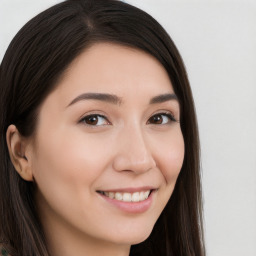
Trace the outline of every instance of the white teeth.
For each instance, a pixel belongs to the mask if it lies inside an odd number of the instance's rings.
[[[122,200],[123,197],[121,193],[117,192],[116,194],[115,192],[115,199],[118,200]]]
[[[145,198],[149,198],[148,197],[150,193],[150,191],[146,191],[145,194]]]
[[[115,198],[115,194],[113,192],[109,192],[109,196],[111,199]]]
[[[133,202],[137,202],[140,201],[140,193],[138,192],[136,192],[132,194],[132,200]]]
[[[130,202],[137,202],[146,200],[149,196],[150,192],[150,190],[146,191],[140,192],[129,193],[125,192],[126,193],[116,192],[103,192],[104,195],[112,199],[115,199],[119,201]]]
[[[130,193],[124,193],[122,199],[123,201],[127,202],[131,202],[132,196]]]
[[[140,192],[140,199],[143,200],[145,199],[145,193],[144,192]]]

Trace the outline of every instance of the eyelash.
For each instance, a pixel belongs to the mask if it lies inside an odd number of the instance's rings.
[[[155,114],[149,118],[149,120],[158,116],[163,116],[168,118],[169,119],[167,123],[164,123],[167,124],[173,122],[177,122],[177,121],[174,116],[174,115],[168,112],[163,112],[165,113],[159,113]],[[160,125],[164,125],[165,124],[160,124]]]
[[[102,126],[100,125],[90,124],[86,123],[86,120],[89,120],[91,118],[96,117],[98,122],[99,117],[104,119],[107,123],[108,126],[110,123],[107,118],[103,115],[97,114],[89,114],[91,115],[84,116],[79,122],[79,123],[83,123],[88,126]]]
[[[89,114],[91,115],[84,116],[79,122],[79,123],[83,123],[88,126],[101,126],[103,125],[93,124],[89,124],[85,122],[91,118],[97,117],[97,123],[99,119],[99,118],[103,118],[107,124],[102,124],[104,125],[102,126],[111,124],[108,120],[104,115],[96,114]],[[168,118],[169,119],[168,122],[167,122],[163,124],[153,124],[156,125],[163,125],[168,124],[172,122],[178,122],[172,114],[168,112],[161,112],[163,113],[159,113],[155,114],[148,119],[150,120],[156,117],[163,116]],[[149,122],[150,121],[147,121],[147,125]]]

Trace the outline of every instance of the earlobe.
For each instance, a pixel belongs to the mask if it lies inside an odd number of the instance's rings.
[[[28,154],[28,150],[29,144],[28,140],[26,138],[22,137],[17,128],[15,125],[10,125],[7,130],[6,135],[6,139],[10,157],[13,164],[16,170],[23,179],[27,181],[33,181],[33,177],[30,159],[27,154]]]

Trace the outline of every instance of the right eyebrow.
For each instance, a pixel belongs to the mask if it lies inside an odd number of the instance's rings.
[[[116,105],[120,105],[122,103],[122,99],[117,96],[112,94],[102,93],[83,93],[75,98],[69,103],[67,107],[68,107],[76,103],[77,102],[84,100],[97,100],[106,102],[111,103]]]
[[[174,100],[178,102],[178,97],[173,93],[168,93],[164,94],[158,95],[154,97],[150,100],[150,104],[162,103],[168,101]]]

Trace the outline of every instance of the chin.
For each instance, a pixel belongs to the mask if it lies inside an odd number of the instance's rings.
[[[115,240],[116,243],[121,244],[133,245],[141,243],[147,239],[150,235],[152,231],[152,228],[146,227],[148,228],[140,229],[133,228],[133,230],[128,230],[130,231],[124,230],[123,230],[120,232],[116,232],[116,237],[112,240]]]

